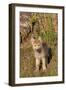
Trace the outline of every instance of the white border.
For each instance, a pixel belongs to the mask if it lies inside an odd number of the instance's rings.
[[[36,8],[32,7],[34,8],[30,7],[15,7],[15,84],[30,83],[45,82],[49,82],[62,81],[62,10],[60,9],[56,9],[42,8]],[[19,60],[20,62],[19,58],[20,59],[19,51],[20,53],[19,44],[19,12],[33,12],[48,13],[57,13],[58,15],[58,76],[54,76],[42,77],[38,77],[24,78],[20,78],[19,76],[19,72],[20,68],[19,70],[20,66],[19,67],[20,63]]]

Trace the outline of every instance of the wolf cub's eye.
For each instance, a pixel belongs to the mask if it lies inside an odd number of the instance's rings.
[[[39,44],[38,46],[40,46]]]

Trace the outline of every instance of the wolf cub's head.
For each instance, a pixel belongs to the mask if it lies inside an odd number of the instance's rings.
[[[31,41],[33,48],[34,49],[38,49],[42,47],[42,40],[40,36],[38,39],[34,37],[31,37]]]

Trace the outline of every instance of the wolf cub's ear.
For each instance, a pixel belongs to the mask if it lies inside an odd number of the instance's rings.
[[[42,40],[40,36],[39,37],[38,39],[42,42]]]
[[[32,36],[31,39],[31,43],[33,44],[35,40]]]

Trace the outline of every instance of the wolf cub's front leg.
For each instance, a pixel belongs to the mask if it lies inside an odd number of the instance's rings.
[[[46,69],[46,60],[44,56],[42,59],[42,66],[44,72]]]
[[[39,71],[40,61],[40,59],[36,58],[36,71]]]

